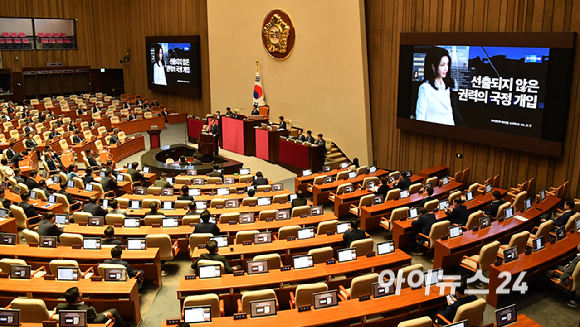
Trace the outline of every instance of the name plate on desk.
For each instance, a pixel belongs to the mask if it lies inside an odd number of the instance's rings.
[[[526,255],[530,255],[532,253],[532,249],[526,249],[525,254]]]
[[[229,225],[235,225],[239,222],[237,221],[233,220],[235,221],[229,221]]]
[[[265,220],[266,222],[270,222],[274,220],[274,218],[266,218]]]
[[[185,280],[192,280],[196,279],[196,275],[194,274],[188,274],[190,275],[185,275]]]
[[[178,325],[180,322],[180,318],[168,318],[170,319],[166,319],[166,325]]]
[[[285,204],[288,202],[286,201],[280,201],[279,204]]]
[[[87,226],[87,222],[80,222],[79,221],[78,226]]]
[[[441,239],[443,241],[448,239],[448,236],[446,235],[444,236],[442,236]]]
[[[247,313],[235,313],[233,316],[234,320],[248,319],[247,318]]]
[[[82,244],[72,244],[72,249],[82,249]]]
[[[215,194],[215,192],[210,192],[209,194],[210,196],[214,196]]]
[[[250,240],[246,241],[243,241],[243,245],[252,245],[252,241]]]
[[[256,203],[251,203],[250,205],[249,203],[249,207],[256,207]]]
[[[55,321],[43,321],[42,323],[42,327],[57,327],[57,322]]]
[[[152,226],[151,224],[152,228],[160,228],[161,226],[161,224],[152,224]]]
[[[190,223],[190,227],[195,227],[196,225],[196,223]]]
[[[370,294],[366,294],[368,295],[363,295],[359,297],[359,301],[363,302],[362,301],[370,300],[371,296]]]
[[[243,276],[245,272],[242,270],[240,271],[234,271],[233,274],[235,276]]]
[[[280,270],[283,271],[287,271],[291,270],[291,266],[289,265],[284,265],[286,266],[282,266]]]
[[[38,243],[36,242],[32,242],[28,243],[29,247],[38,247]]]
[[[374,252],[374,251],[366,254],[367,259],[368,258],[373,257],[377,254]]]
[[[332,264],[336,264],[336,260],[334,259],[330,259],[326,261],[327,266],[328,265]]]
[[[552,244],[556,243],[556,239],[554,238],[553,237],[550,241],[551,245]]]
[[[298,307],[298,312],[302,312],[309,311],[311,310],[311,306],[309,305],[306,305]]]
[[[296,240],[296,237],[295,236],[291,236],[287,238],[287,241],[292,241]]]
[[[262,191],[264,192],[270,192],[271,190],[266,189],[264,190]]]
[[[206,244],[199,244],[198,247],[198,249],[205,249],[206,248]]]
[[[496,220],[499,222],[503,222],[504,221],[504,217],[500,217]]]
[[[408,219],[406,217],[402,217],[401,216],[400,221],[405,221]]]
[[[239,195],[244,194],[244,191],[238,191],[237,194]]]
[[[123,227],[123,224],[121,223],[114,223],[114,227],[116,228],[120,228]]]
[[[495,266],[499,266],[502,265],[503,261],[503,259],[500,259],[496,260],[494,264]]]
[[[303,218],[304,218],[308,216],[308,214],[301,214],[300,217]]]
[[[222,205],[218,205],[217,204],[216,209],[222,209],[225,207]]]
[[[479,230],[479,226],[474,226],[473,230],[472,228],[473,232],[477,232]]]
[[[0,273],[0,278],[7,278],[9,277],[9,273],[2,273],[4,272]]]
[[[334,231],[328,231],[327,234],[327,236],[335,235],[337,233]]]
[[[91,281],[98,282],[102,281],[102,276],[91,276]]]
[[[55,280],[55,277],[56,276],[47,274],[43,276],[44,280]]]

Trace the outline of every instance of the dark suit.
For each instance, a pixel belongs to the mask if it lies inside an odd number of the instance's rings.
[[[292,201],[292,205],[293,209],[295,207],[303,206],[307,205],[307,200],[304,198],[300,198],[298,197]]]
[[[447,213],[447,218],[452,224],[456,224],[460,225],[465,226],[468,220],[468,218],[469,214],[466,206],[464,205],[460,205],[456,207],[451,211]]]
[[[364,229],[358,229],[356,230],[350,230],[346,231],[343,235],[343,240],[347,242],[347,247],[350,247],[351,243],[356,240],[360,240],[365,239],[367,238],[366,233]]]
[[[102,245],[123,245],[122,241],[113,238],[111,239],[105,238],[101,240]]]
[[[257,178],[253,180],[252,184],[253,186],[262,185],[268,185],[268,179],[261,177],[263,178]]]
[[[428,196],[426,197],[418,203],[418,207],[421,208],[419,207],[424,207],[427,202],[431,201],[436,199],[437,198],[430,196]]]
[[[25,184],[28,188],[30,192],[31,191],[35,188],[38,188],[39,186],[39,184],[32,178],[28,178],[25,183]]]
[[[427,213],[419,216],[416,220],[412,221],[412,226],[416,228],[420,229],[420,233],[429,236],[432,225],[437,221],[436,216],[432,213]],[[418,241],[416,245],[423,244],[427,239],[419,235],[418,240]]]
[[[295,139],[303,142],[306,141],[306,137],[303,135],[298,135]]]
[[[37,146],[37,143],[32,139],[26,139],[24,142],[26,148],[33,148]]]
[[[438,313],[442,314],[448,321],[453,321],[457,311],[460,306],[474,301],[478,298],[474,295],[469,295],[463,298],[459,297],[458,297],[456,301],[452,304],[446,306],[445,310],[441,311],[440,309]],[[441,323],[444,323],[439,319],[435,319]]]
[[[6,156],[8,160],[11,160],[16,154],[15,150],[11,148],[10,147],[6,153]]]
[[[177,200],[188,201],[194,201],[194,200],[193,196],[191,196],[186,194],[182,194],[177,197]]]
[[[75,125],[71,124],[70,123],[67,127],[67,130],[71,132],[75,131],[77,129]]]
[[[505,201],[500,199],[501,200],[493,201],[491,204],[489,208],[485,211],[485,215],[493,217],[496,217],[499,207],[505,203]]]
[[[116,144],[119,140],[117,135],[112,135],[110,139],[109,140],[109,144],[111,145]]]
[[[577,265],[580,261],[580,254],[578,254],[565,266],[563,266],[559,265],[554,268],[562,272],[562,274],[558,273],[559,272],[554,272],[554,270],[548,270],[546,275],[551,276],[553,272],[554,275],[551,277],[559,278],[564,286],[568,286],[570,283],[570,278],[572,275]]]
[[[195,226],[193,233],[213,233],[211,234],[216,235],[221,232],[220,231],[219,227],[215,224],[214,223],[208,222],[207,223],[202,221],[203,222],[201,222]]]
[[[51,158],[50,159],[46,159],[45,161],[47,164],[50,171],[53,171],[57,170],[57,169],[55,161]]]
[[[310,136],[307,136],[305,140],[307,142],[313,144],[315,144],[316,141],[315,141],[314,137]]]
[[[15,176],[14,179],[15,179],[17,183],[21,183],[26,184],[26,177],[21,175],[19,176]]]
[[[285,129],[283,130],[287,129],[287,126],[285,121],[284,121],[280,122],[280,123],[278,127],[279,131],[281,129]]]
[[[324,151],[324,155],[326,155],[327,154],[326,143],[324,139],[321,139],[316,141],[316,145],[323,147]]]
[[[223,174],[220,172],[215,170],[211,172],[207,175],[210,177],[216,177],[223,178]]]
[[[159,106],[159,103],[157,102],[151,102],[151,106]]]
[[[569,218],[575,214],[575,212],[571,211],[566,211],[560,216],[555,218],[553,228],[558,228],[564,226],[565,226],[569,219]]]
[[[131,177],[133,182],[139,182],[143,180],[143,175],[135,169],[133,168],[131,168],[127,170],[127,175],[128,173]]]
[[[58,136],[60,136],[60,133],[53,131],[51,131],[49,135],[49,139],[52,139]]]
[[[88,162],[91,167],[99,166],[97,162],[92,155],[89,155],[86,157]]]
[[[87,184],[95,182],[93,177],[92,174],[86,174],[83,179],[83,183],[85,184],[86,187]]]
[[[145,213],[144,212],[144,216],[153,215],[158,215],[165,216],[163,215],[165,214],[160,211],[149,211]]]
[[[63,195],[64,195],[69,203],[69,205],[71,205],[76,202],[72,197],[72,195],[65,190],[63,189],[60,190],[56,192]]]
[[[215,136],[216,143],[215,150],[215,155],[218,155],[219,149],[219,133],[220,135],[219,126],[216,124],[212,124],[210,128],[210,130],[211,134]]]
[[[130,120],[134,120],[136,119],[136,115],[132,114],[130,114],[127,116],[127,120],[132,121]]]
[[[388,184],[382,184],[377,191],[376,193],[375,191],[375,195],[384,195],[382,196],[386,197],[386,195],[391,188],[390,187]]]
[[[37,232],[38,232],[39,236],[60,236],[63,232],[63,228],[56,225],[50,221],[46,220],[42,220],[39,224]]]
[[[105,216],[108,214],[108,210],[107,210],[103,208],[99,205],[94,203],[84,203],[83,208],[83,212],[88,212],[92,214],[94,216]]]
[[[105,323],[108,319],[105,315],[101,313],[97,313],[96,309],[92,306],[87,306],[83,304],[77,304],[59,303],[56,308],[56,314],[61,310],[81,310],[87,312],[87,323]],[[115,320],[114,327],[122,327],[126,325],[121,317],[118,313],[116,309],[110,309],[105,312],[110,312]]]
[[[136,100],[135,103],[136,106],[142,106],[143,105],[143,101],[141,100]]]
[[[260,115],[260,113],[258,109],[254,110],[252,110],[251,113],[251,115]]]
[[[82,109],[78,109],[76,112],[77,116],[81,116],[84,115],[84,110]]]
[[[33,128],[29,126],[25,126],[23,130],[25,134],[29,134],[29,133],[33,132]]]
[[[112,189],[117,188],[117,181],[112,179],[112,178],[106,176],[102,178],[101,179],[101,184],[103,188],[104,192],[108,192],[114,190]]]
[[[17,204],[19,205],[22,209],[23,208],[25,215],[26,213],[27,218],[33,217],[38,215],[35,210],[33,205],[30,204],[26,202],[21,202]],[[31,220],[31,224],[34,223],[38,222],[39,221],[32,222]]]
[[[92,108],[92,113],[99,113],[101,110],[99,107],[95,106]]]
[[[154,187],[169,188],[173,188],[173,187],[169,182],[159,179],[161,180],[156,180],[153,185]]]
[[[201,260],[210,260],[222,262],[224,265],[224,269],[225,273],[230,274],[232,274],[234,270],[233,269],[229,264],[226,258],[225,257],[218,254],[214,254],[204,253],[202,254],[201,254],[199,259],[194,262],[191,266],[194,270],[198,271],[198,262]]]
[[[408,190],[411,184],[411,180],[409,177],[405,177],[399,181],[395,186],[395,188],[398,188],[402,190]]]
[[[78,144],[82,142],[82,140],[78,135],[74,135],[72,139],[72,140],[74,144]]]
[[[6,208],[10,208],[11,202],[11,201],[5,198],[0,198],[0,203],[2,203],[3,207]]]

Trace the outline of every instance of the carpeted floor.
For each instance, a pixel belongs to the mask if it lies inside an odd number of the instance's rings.
[[[163,286],[159,289],[153,285],[147,285],[146,290],[141,293],[142,327],[158,327],[166,318],[180,317],[180,309],[176,291],[181,276],[191,272],[190,266],[191,262],[187,255],[181,255],[165,265],[169,275],[163,277]],[[518,312],[525,314],[543,326],[577,326],[580,309],[573,309],[566,306],[567,297],[564,293],[555,291],[546,292],[542,289],[537,289],[534,282],[525,296],[513,296],[513,301],[517,302]],[[283,182],[286,189],[294,190],[294,174],[285,169],[254,157],[248,157],[223,150],[219,150],[221,155],[244,163],[244,167],[250,167],[252,172],[262,171],[264,176],[275,182]],[[162,145],[181,143],[187,144],[185,123],[173,125],[167,125],[167,129],[162,132],[161,137]],[[413,256],[413,264],[418,263],[422,264],[425,270],[432,268],[431,257],[427,254],[423,256]],[[382,231],[372,231],[371,236],[377,243],[391,238],[391,233]],[[484,315],[484,324],[495,323],[494,307],[487,306]],[[140,162],[141,152],[122,161],[122,165],[135,161]],[[453,274],[467,275],[468,271],[459,268],[444,272],[448,275]],[[333,211],[332,206],[326,204],[325,211]],[[150,147],[148,137],[146,137],[146,148]],[[350,216],[342,220],[350,220]]]

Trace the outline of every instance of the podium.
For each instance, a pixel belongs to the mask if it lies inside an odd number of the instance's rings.
[[[150,136],[150,149],[155,149],[160,148],[160,135],[162,130],[158,129],[159,130],[147,130],[147,132]]]
[[[279,141],[280,136],[288,136],[289,132],[288,130],[280,130],[272,131],[267,129],[257,128],[255,129],[256,153],[256,157],[267,161],[271,163],[278,163],[279,153]]]
[[[198,142],[199,146],[197,151],[201,154],[211,154],[213,155],[215,151],[216,143],[215,136],[210,134],[208,134],[201,132],[199,135]]]

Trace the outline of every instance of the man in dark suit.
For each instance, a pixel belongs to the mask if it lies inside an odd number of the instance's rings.
[[[92,150],[91,149],[87,149],[86,153],[86,157],[88,162],[91,168],[92,167],[98,167],[99,165],[95,159],[92,154]]]
[[[6,153],[6,158],[10,161],[16,154],[14,147],[15,143],[13,139],[11,139],[9,143],[9,147],[7,152]]]
[[[83,178],[83,182],[85,186],[90,183],[91,183],[95,182],[94,178],[92,175],[92,171],[93,173],[92,167],[87,167],[85,170],[85,175]]]
[[[187,185],[183,185],[180,191],[181,191],[181,193],[177,198],[177,200],[186,201],[194,201],[194,200],[193,196],[189,195],[189,188]]]
[[[347,243],[347,247],[351,247],[350,246],[353,241],[365,239],[367,238],[366,233],[364,229],[359,229],[359,224],[357,218],[355,218],[350,221],[350,230],[347,230],[343,235],[343,240]]]
[[[239,266],[230,267],[227,258],[218,254],[219,248],[217,245],[217,241],[213,240],[209,240],[206,244],[206,248],[208,252],[207,254],[205,253],[201,254],[199,259],[192,263],[191,268],[197,271],[198,269],[198,262],[201,260],[210,260],[222,262],[224,266],[224,270],[226,274],[231,274],[236,271],[242,268]]]
[[[430,232],[432,226],[437,220],[433,213],[428,213],[426,209],[422,206],[418,208],[419,217],[412,222],[412,226],[418,229],[420,229],[420,233],[428,236]],[[416,255],[422,255],[424,251],[423,243],[428,240],[424,237],[419,235],[417,238],[414,238],[416,246],[412,253]]]
[[[151,103],[151,106],[159,106],[159,104],[156,100],[155,98],[154,98]]]
[[[50,171],[57,171],[58,169],[55,161],[52,157],[52,153],[51,155],[50,151],[45,151],[44,154],[45,161],[47,164]]]
[[[72,139],[73,144],[78,144],[82,142],[83,140],[80,136],[80,132],[79,130],[75,130]]]
[[[99,113],[101,112],[101,108],[97,105],[94,105],[92,109],[92,113]]]
[[[166,182],[166,173],[163,172],[160,176],[160,178],[155,181],[153,186],[155,187],[168,188],[173,188],[173,184],[172,186],[167,180]]]
[[[428,195],[422,200],[418,203],[418,207],[424,207],[427,202],[431,201],[436,199],[436,198],[432,196],[434,192],[434,190],[432,187],[428,187],[424,189],[424,194]]]
[[[439,318],[435,318],[436,314],[440,314],[449,321],[454,321],[455,316],[457,311],[459,307],[463,305],[477,300],[477,296],[470,294],[466,293],[467,287],[466,283],[461,281],[461,284],[455,287],[455,295],[451,297],[453,302],[448,300],[448,303],[444,310],[438,310],[434,311],[432,315],[436,323],[443,325],[447,324]]]
[[[200,165],[202,164],[201,159],[200,161],[197,157],[197,153],[194,153],[193,157],[194,159],[192,163],[192,165]]]
[[[80,116],[84,115],[85,112],[83,108],[81,107],[79,107],[76,112],[77,116]]]
[[[137,169],[139,164],[137,163],[139,162],[134,162],[131,164],[131,168],[128,169],[127,172],[131,177],[133,183],[138,182],[142,182],[144,178],[143,174],[138,171]]]
[[[30,133],[29,134],[28,133],[24,142],[25,148],[30,149],[34,149],[37,145],[37,144],[33,139],[32,137],[33,135],[34,134]]]
[[[103,208],[98,204],[98,200],[96,196],[91,196],[88,202],[83,204],[83,212],[88,212],[92,214],[94,216],[100,216],[104,217],[108,214],[108,210]]]
[[[208,174],[209,177],[216,177],[223,178],[223,174],[219,171],[219,166],[218,164],[214,164],[213,167],[213,171]]]
[[[217,124],[217,119],[213,119],[213,122],[210,128],[210,134],[214,135],[215,137],[215,155],[218,155],[219,149],[219,136],[220,132],[219,127]]]
[[[555,266],[553,270],[547,270],[546,273],[547,277],[556,279],[554,284],[561,286],[569,286],[571,281],[570,277],[571,277],[580,261],[580,253],[576,253],[578,254],[565,266],[559,265]],[[579,306],[578,302],[576,302],[574,297],[566,304],[569,306],[575,308]],[[577,251],[580,252],[580,244],[577,245]]]
[[[109,264],[119,264],[125,266],[129,278],[135,278],[138,274],[141,275],[137,278],[138,284],[138,289],[142,289],[142,283],[144,279],[144,271],[140,270],[135,270],[125,261],[121,260],[123,250],[121,246],[117,246],[111,249],[111,255],[112,259],[107,259],[102,263]]]
[[[135,101],[135,105],[137,106],[141,106],[143,105],[143,101],[142,101],[140,96],[139,95]]]
[[[278,129],[281,130],[281,129],[286,130],[287,128],[286,121],[285,123],[284,118],[283,116],[279,116],[279,124]]]
[[[97,313],[96,309],[92,306],[88,306],[84,304],[83,296],[80,290],[76,286],[68,289],[64,294],[67,303],[59,303],[54,312],[58,314],[62,310],[78,310],[87,312],[87,323],[104,323],[114,317],[114,327],[124,327],[127,325],[119,314],[116,309],[109,309],[101,313]]]
[[[327,153],[326,145],[326,141],[323,138],[323,134],[318,134],[318,139],[315,144],[318,146],[319,146],[323,147],[324,151],[324,155],[328,154]]]
[[[502,200],[502,196],[500,192],[495,190],[492,194],[492,202],[489,208],[485,211],[485,215],[493,217],[496,217],[499,207],[505,203],[505,202],[506,201]]]
[[[297,198],[292,201],[292,205],[293,209],[295,207],[303,206],[307,205],[307,201],[304,197],[303,191],[299,190],[296,192]]]
[[[24,158],[28,156],[28,152],[26,149],[23,151],[15,154],[10,161],[17,169],[19,166],[19,162],[23,160],[24,160]]]
[[[34,206],[29,203],[29,195],[31,195],[27,192],[23,192],[20,196],[22,201],[17,204],[22,208],[23,208],[24,212],[27,217],[28,218],[38,216],[37,212],[35,211]],[[29,221],[29,224],[35,224],[39,222],[41,220],[38,218],[36,218]]]
[[[30,122],[27,122],[23,129],[23,130],[25,134],[29,134],[33,133],[34,130],[33,127],[32,127]]]
[[[260,115],[260,113],[257,105],[253,105],[253,108],[251,112],[251,115]]]
[[[44,194],[48,199],[48,196],[52,194],[52,191],[47,188],[46,181],[43,179],[41,179],[38,183],[38,190],[39,190],[45,193]]]
[[[26,177],[21,175],[21,172],[19,168],[16,168],[12,171],[14,171],[14,179],[15,179],[17,183],[21,183],[26,184]]]
[[[193,233],[212,233],[214,236],[220,233],[220,230],[218,226],[214,223],[210,222],[211,215],[209,211],[208,210],[204,210],[200,215],[201,222],[195,226]]]
[[[294,138],[297,140],[304,142],[306,141],[306,137],[303,134],[302,130],[300,129],[297,130],[298,135]]]
[[[105,177],[101,177],[101,183],[104,192],[108,192],[112,191],[117,188],[117,180],[112,178],[112,169],[108,167],[105,173]]]
[[[67,187],[67,181],[63,180],[61,180],[59,184],[60,188],[56,193],[64,195],[69,203],[69,205],[73,205],[72,204],[77,202],[77,201],[73,199],[72,195],[68,192],[66,191]]]
[[[412,174],[410,172],[408,173],[404,173],[401,178],[395,186],[394,184],[394,188],[398,188],[401,190],[408,190],[411,184],[411,178]]]
[[[552,220],[554,220],[554,224],[553,225],[552,230],[554,230],[561,227],[566,225],[571,216],[572,216],[576,213],[572,211],[575,207],[575,203],[576,202],[569,200],[564,203],[564,212],[562,215],[558,216],[554,214],[552,216]],[[541,219],[542,223],[546,221],[546,219]]]
[[[104,234],[105,238],[100,242],[104,245],[123,245],[122,241],[114,238],[114,228],[113,226],[109,226],[105,229]]]
[[[29,178],[26,179],[25,185],[28,187],[29,191],[31,191],[35,188],[39,188],[39,184],[35,181],[35,178],[37,174],[37,170],[35,169],[34,169],[30,171]]]
[[[308,130],[307,133],[306,137],[305,142],[312,144],[315,144],[316,142],[316,141],[312,135],[312,131]]]
[[[64,125],[63,118],[61,117],[57,119],[56,119],[55,123],[57,126],[58,127],[62,127],[60,126]]]
[[[76,130],[78,130],[76,126],[73,123],[71,119],[68,124],[66,130],[70,132],[72,132]]]
[[[113,133],[113,134],[109,140],[109,144],[111,145],[115,144],[119,142],[118,134],[118,130],[116,128]]]
[[[60,136],[60,133],[55,129],[57,128],[53,128],[50,133],[49,136],[49,140],[51,140],[57,137],[58,136]]]
[[[39,224],[37,232],[38,232],[39,236],[60,236],[63,232],[63,228],[58,226],[54,223],[54,219],[55,215],[54,212],[47,212],[43,217]]]
[[[263,177],[263,176],[262,172],[258,171],[256,174],[254,179],[252,183],[253,186],[264,185],[268,185],[268,179]]]
[[[459,197],[457,197],[453,200],[454,204],[454,208],[451,210],[447,207],[445,211],[447,215],[447,219],[453,224],[464,226],[467,224],[469,213],[466,206],[463,204],[464,200]]]
[[[133,110],[131,110],[131,112],[127,115],[127,119],[128,121],[135,120],[136,120],[136,116]]]
[[[164,216],[164,213],[159,211],[159,206],[161,205],[157,202],[151,202],[149,206],[150,207],[150,211],[146,212],[144,215],[144,216],[153,215],[159,215]]]
[[[386,195],[391,188],[390,187],[388,184],[388,178],[385,176],[380,177],[381,185],[375,193],[375,195],[382,195],[384,200],[385,197],[386,199]]]

